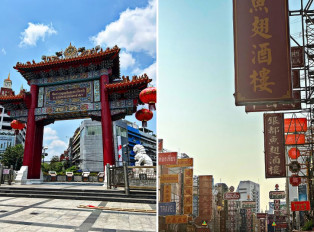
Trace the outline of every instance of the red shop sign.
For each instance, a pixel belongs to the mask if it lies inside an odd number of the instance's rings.
[[[294,201],[296,202],[291,202],[291,210],[294,211],[309,211],[310,209],[310,202],[308,201]]]

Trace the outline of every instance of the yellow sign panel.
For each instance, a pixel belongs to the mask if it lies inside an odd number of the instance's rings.
[[[193,179],[191,178],[184,178],[184,186],[188,186],[186,187],[190,186],[193,186]]]
[[[165,175],[161,175],[160,179],[160,183],[177,183],[179,182],[179,178],[178,174],[163,174]]]
[[[177,162],[179,164],[175,165],[167,165],[165,166],[169,168],[182,167],[192,167],[193,165],[193,158],[186,158],[182,159],[178,159]]]
[[[193,169],[185,169],[184,172],[184,177],[187,178],[193,178]]]
[[[184,214],[192,214],[193,213],[193,209],[192,205],[184,205]]]
[[[166,216],[166,224],[187,224],[188,222],[188,216],[186,215],[168,215],[170,216]]]
[[[184,190],[184,195],[193,195],[193,187],[186,187],[185,185]]]
[[[192,205],[193,203],[192,195],[188,195],[184,196],[184,205]]]
[[[163,202],[171,202],[171,185],[164,185],[163,194]]]

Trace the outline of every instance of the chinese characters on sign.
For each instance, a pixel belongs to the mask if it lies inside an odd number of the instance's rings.
[[[176,164],[177,164],[177,152],[170,152],[166,153],[159,153],[158,156],[158,164],[160,165],[173,164],[171,165]]]
[[[184,214],[192,214],[193,208],[193,173],[193,169],[185,169],[184,172]]]
[[[308,201],[294,201],[296,202],[291,202],[291,210],[294,211],[309,211],[310,209],[310,202]]]
[[[246,105],[245,107],[245,111],[246,113],[253,112],[273,111],[293,110],[300,110],[301,108],[301,94],[299,90],[295,90],[294,92],[293,90],[293,100],[290,102],[279,102],[267,104],[254,104]]]
[[[160,183],[177,183],[179,182],[179,178],[178,174],[163,174],[165,175],[161,175],[160,179]]]
[[[269,194],[269,198],[272,199],[284,199],[285,197],[285,191],[270,191]]]
[[[166,224],[184,224],[188,223],[188,216],[186,215],[172,215],[170,216],[166,216]]]
[[[275,101],[288,101],[292,99],[291,67],[290,66],[290,46],[288,16],[288,8],[286,0],[278,0],[274,1],[266,0],[261,1],[253,0],[233,0],[234,24],[234,38],[235,60],[235,95],[236,105],[244,105],[262,102],[267,103],[271,103]]]
[[[291,47],[291,60],[292,66],[293,68],[304,67],[304,51],[303,47]]]
[[[163,202],[171,202],[171,186],[170,184],[168,185],[164,185],[163,188]]]
[[[183,159],[179,159],[177,160],[177,164],[175,165],[166,165],[167,168],[182,167],[192,167],[193,165],[193,158],[185,158]]]
[[[285,177],[286,175],[286,171],[285,153],[284,140],[283,117],[284,117],[282,113],[264,114],[264,136],[265,158],[265,165],[266,171],[265,169],[266,178],[270,178]]]

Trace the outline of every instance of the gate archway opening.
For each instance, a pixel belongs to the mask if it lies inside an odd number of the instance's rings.
[[[34,60],[23,63],[18,62],[14,68],[22,75],[30,86],[30,92],[22,89],[18,95],[0,96],[0,103],[8,112],[12,118],[27,124],[23,165],[17,176],[22,184],[42,182],[40,167],[41,167],[41,161],[44,127],[59,120],[68,120],[82,118],[89,118],[101,122],[103,151],[103,163],[104,167],[108,163],[112,166],[115,162],[115,158],[113,148],[113,143],[112,122],[123,118],[127,115],[135,114],[138,104],[143,104],[139,98],[139,93],[146,88],[151,79],[145,74],[141,76],[125,77],[120,78],[119,55],[120,49],[116,46],[104,50],[98,46],[87,50],[83,47],[78,49],[70,44],[63,52],[56,52],[56,56],[42,56],[42,61],[37,63]]]

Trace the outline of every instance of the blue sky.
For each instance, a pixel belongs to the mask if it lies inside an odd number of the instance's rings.
[[[0,15],[0,87],[10,71],[14,91],[18,93],[22,84],[29,91],[29,87],[24,79],[13,67],[18,62],[24,63],[33,59],[37,62],[41,61],[41,55],[53,55],[57,51],[64,50],[71,43],[77,47],[91,48],[99,44],[104,48],[113,46],[117,44],[121,49],[120,55],[121,75],[141,75],[146,72],[153,81],[154,86],[156,81],[156,1],[138,0],[119,0],[115,1],[103,0],[95,0],[91,1],[83,0],[71,0],[67,1],[55,0],[42,1],[36,0],[29,1],[15,0],[11,1],[5,0],[0,2],[0,7],[3,11]],[[44,145],[48,147],[49,157],[60,154],[66,148],[69,138],[80,124],[81,120],[73,120],[71,121],[59,121],[45,127]],[[156,131],[156,116],[147,124],[150,129]],[[137,121],[133,116],[125,118],[131,121]]]
[[[208,1],[204,0],[198,1],[189,1],[173,0],[171,1],[159,1],[158,50],[158,87],[159,91],[158,98],[158,136],[164,139],[164,147],[170,150],[186,153],[194,158],[194,173],[198,175],[213,175],[216,182],[225,182],[228,186],[232,185],[236,188],[241,180],[249,180],[259,183],[261,187],[261,208],[265,210],[268,199],[268,192],[274,189],[275,184],[279,183],[280,189],[284,189],[284,179],[265,179],[263,124],[262,113],[254,113],[246,114],[243,107],[236,107],[233,95],[234,91],[234,68],[232,0]],[[292,34],[301,31],[298,19],[294,18]],[[290,9],[297,9],[296,0],[292,5]]]

